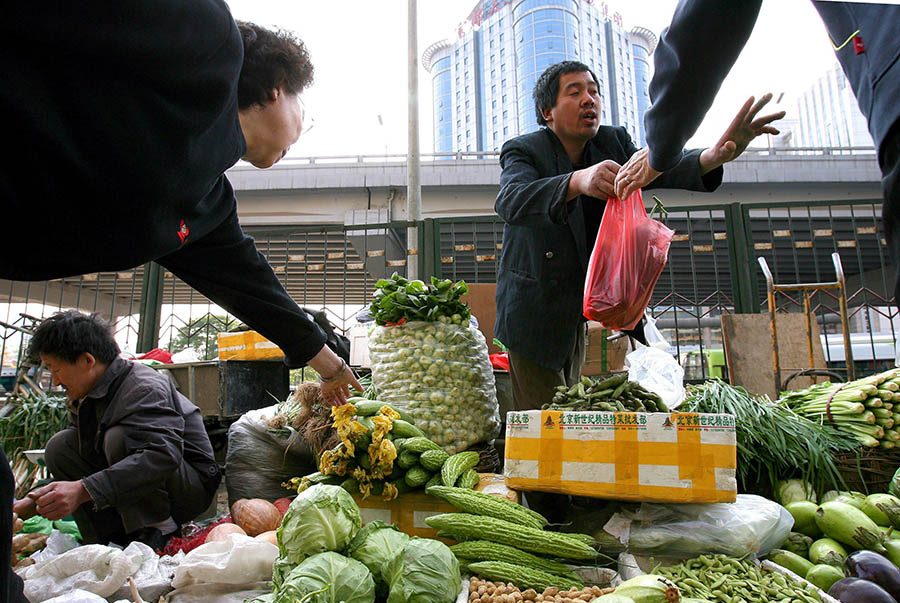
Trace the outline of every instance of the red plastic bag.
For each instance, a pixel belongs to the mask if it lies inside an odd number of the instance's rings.
[[[489,355],[490,361],[493,369],[509,371],[510,364],[509,359],[508,352],[497,352]]]
[[[639,190],[625,200],[610,197],[607,202],[589,264],[584,293],[583,313],[586,318],[599,322],[606,328],[619,331],[632,329],[639,323],[648,304],[655,285],[667,261],[668,250],[675,232],[662,223],[648,217]]]

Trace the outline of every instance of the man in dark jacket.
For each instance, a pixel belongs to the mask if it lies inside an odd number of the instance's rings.
[[[538,123],[546,128],[507,141],[500,152],[501,176],[495,211],[506,221],[496,296],[497,308],[495,336],[509,348],[513,398],[517,410],[534,409],[551,400],[556,385],[570,385],[579,379],[584,359],[585,321],[582,316],[583,291],[589,258],[597,235],[607,196],[614,195],[613,182],[619,167],[637,151],[624,128],[599,125],[600,103],[597,79],[586,65],[568,60],[550,67],[540,76],[533,92]],[[725,156],[721,145],[703,150],[687,151],[655,186],[711,192],[721,183]],[[737,139],[744,146],[759,132],[740,127],[725,133],[729,140]],[[765,131],[775,131],[768,124],[781,115],[766,116]]]
[[[124,360],[107,324],[96,316],[67,310],[54,315],[39,324],[30,343],[29,353],[40,357],[51,373],[54,385],[62,385],[67,391],[71,425],[52,437],[45,447],[45,461],[54,481],[33,491],[15,505],[15,510],[23,520],[37,513],[53,521],[73,514],[86,543],[114,543],[124,545],[136,539],[160,550],[181,524],[195,518],[211,504],[221,477],[199,409],[177,391],[166,375],[144,365]]]
[[[281,348],[290,367],[310,366],[326,379],[322,395],[333,403],[343,402],[358,382],[343,360],[325,345],[326,336],[289,296],[254,243],[240,228],[234,191],[224,172],[242,158],[258,168],[268,168],[281,159],[301,133],[303,116],[298,97],[311,81],[314,70],[304,44],[287,32],[275,32],[247,23],[236,24],[223,0],[164,0],[117,3],[90,1],[75,3],[24,3],[0,23],[0,107],[3,113],[5,143],[0,168],[0,202],[4,223],[11,225],[0,239],[0,279],[43,280],[93,272],[123,270],[154,260]]]
[[[616,190],[621,196],[644,186],[679,161],[682,146],[698,128],[724,80],[750,36],[758,16],[762,0],[727,2],[719,0],[680,0],[670,25],[663,33],[654,54],[655,72],[649,87],[653,106],[645,116],[647,147],[633,157],[620,171],[616,180]],[[895,285],[895,304],[900,303],[900,149],[900,5],[884,3],[813,1],[824,22],[837,57],[853,90],[874,141],[882,174],[884,229],[897,271]]]

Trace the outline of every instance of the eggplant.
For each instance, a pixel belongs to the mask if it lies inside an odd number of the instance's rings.
[[[828,591],[828,595],[844,603],[897,603],[896,599],[878,585],[867,580],[851,577],[836,582]]]
[[[849,555],[846,562],[847,568],[851,576],[870,581],[879,585],[896,600],[900,598],[900,569],[882,555],[872,551],[860,550]]]

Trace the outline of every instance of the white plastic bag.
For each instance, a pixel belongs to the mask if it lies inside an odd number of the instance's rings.
[[[120,549],[97,544],[92,544],[76,548],[28,568],[23,572],[25,597],[32,603],[40,603],[57,596],[79,589],[91,592],[103,597],[108,597],[117,591],[142,563]]]
[[[676,409],[684,399],[685,392],[683,382],[684,370],[672,355],[655,347],[647,347],[640,344],[635,350],[626,355],[626,362],[628,369],[628,380],[639,383],[643,387],[659,395],[670,410]]]
[[[184,587],[170,593],[166,597],[166,603],[248,603],[258,597],[272,593],[272,589],[269,582],[259,582],[255,584],[239,585],[217,584],[197,584]]]
[[[740,494],[735,503],[685,504],[666,504],[644,503],[635,511],[620,511],[611,518],[604,530],[618,537],[627,547],[630,554],[685,559],[702,554],[723,554],[740,557],[749,553],[761,557],[784,541],[790,532],[794,520],[789,512],[778,504],[759,496]]]
[[[491,442],[499,435],[500,419],[494,376],[484,335],[475,327],[435,322],[414,321],[395,326],[375,326],[369,334],[369,351],[372,363],[373,382],[381,400],[409,413],[418,428],[447,452],[453,454],[478,444]]]
[[[180,589],[197,584],[213,584],[246,585],[271,579],[273,565],[279,554],[278,547],[271,543],[240,534],[230,534],[227,540],[206,543],[189,552],[176,569],[172,583],[173,588]]]
[[[656,348],[668,353],[671,349],[671,345],[663,336],[656,325],[656,320],[649,312],[645,312],[645,318],[644,331],[645,339],[650,347]]]
[[[91,592],[80,589],[76,589],[73,591],[65,593],[46,600],[45,603],[107,603],[107,599]]]

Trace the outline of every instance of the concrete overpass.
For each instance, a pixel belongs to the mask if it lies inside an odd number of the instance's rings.
[[[227,173],[236,189],[242,223],[246,226],[362,223],[366,210],[374,210],[367,221],[406,220],[406,156],[348,156],[344,157],[304,158],[286,160],[267,170],[259,170],[242,162]],[[726,167],[723,185],[712,194],[673,190],[657,192],[667,207],[764,202],[804,202],[881,198],[880,175],[873,149],[816,149],[749,150]],[[421,171],[423,214],[426,218],[491,215],[499,184],[500,170],[497,153],[461,153],[423,156]]]

